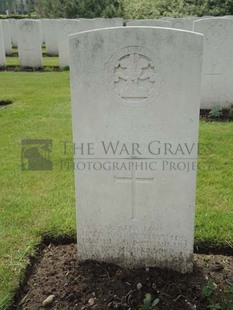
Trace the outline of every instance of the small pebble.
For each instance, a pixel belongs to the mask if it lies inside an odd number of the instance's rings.
[[[95,302],[95,299],[94,298],[90,298],[88,301],[88,304],[91,306],[93,306]]]
[[[140,283],[137,284],[137,289],[140,290],[141,290],[142,286],[142,284]]]
[[[45,307],[51,304],[54,300],[55,296],[54,295],[50,295],[43,301],[42,305]]]
[[[186,304],[188,307],[188,309],[192,310],[196,310],[196,305],[192,305],[189,301],[185,300]]]

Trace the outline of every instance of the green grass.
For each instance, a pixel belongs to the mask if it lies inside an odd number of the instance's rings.
[[[56,235],[66,233],[75,234],[75,211],[73,171],[60,171],[60,160],[63,156],[62,140],[71,141],[71,115],[69,81],[69,72],[31,73],[0,72],[0,100],[11,99],[15,103],[0,110],[1,138],[0,156],[1,160],[0,183],[0,309],[3,309],[3,304],[7,304],[11,297],[11,293],[15,288],[27,260],[26,255],[33,252],[33,246],[40,241],[41,235],[45,233]],[[36,171],[31,173],[21,171],[20,156],[20,145],[21,139],[34,139],[32,138],[53,139],[53,160],[54,166],[52,172]],[[73,156],[70,149],[70,156]]]
[[[46,51],[46,50],[45,46],[42,47],[43,63],[44,67],[50,67],[59,66],[59,58],[57,57],[45,57]],[[18,66],[20,65],[19,60],[19,58],[14,56],[15,57],[6,57],[7,65],[8,66]],[[12,48],[12,53],[18,53],[18,49],[16,48]]]
[[[233,156],[233,122],[220,123],[218,122],[201,122],[200,131],[200,144],[209,145],[210,150],[207,150],[205,146],[200,146],[200,151],[199,164],[200,168],[198,173],[197,192],[196,228],[195,235],[196,242],[207,241],[217,244],[228,246],[233,246],[233,172],[232,160]]]
[[[12,49],[12,53],[18,53],[18,48],[13,47]],[[46,48],[43,44],[42,49],[42,53],[45,54],[46,54]]]
[[[45,57],[46,51],[46,49],[43,45],[42,49],[43,61],[43,65],[46,67],[50,67],[59,66],[59,58],[57,57]],[[7,66],[19,66],[19,58],[14,56],[15,57],[6,57],[7,62]],[[18,53],[18,49],[16,48],[12,48],[12,53]]]
[[[46,66],[50,67],[59,66],[59,58],[57,57],[43,57],[43,65]],[[7,66],[19,66],[19,58],[17,57],[7,57]]]
[[[64,156],[61,141],[71,141],[71,115],[69,81],[69,72],[47,72],[43,73],[7,72],[0,72],[0,100],[12,99],[15,103],[0,110],[1,140],[0,156],[1,160],[0,181],[0,309],[4,309],[11,299],[14,290],[18,284],[26,264],[28,255],[33,253],[35,245],[40,242],[42,234],[48,234],[55,236],[64,234],[75,235],[75,209],[73,171],[60,171],[60,159]],[[224,246],[232,245],[233,218],[232,207],[233,203],[232,184],[233,169],[232,165],[233,143],[233,123],[210,123],[200,122],[200,142],[212,145],[213,150],[207,157],[202,149],[199,162],[200,168],[198,175],[196,226],[195,238],[196,242],[206,241]],[[21,139],[53,139],[52,159],[53,163],[53,171],[21,171]],[[206,161],[210,161],[213,166],[213,170],[206,169]],[[71,144],[66,157],[72,157]]]

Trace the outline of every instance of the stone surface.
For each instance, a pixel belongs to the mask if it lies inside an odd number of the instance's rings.
[[[200,19],[197,17],[190,18],[192,17],[189,18],[178,18],[174,19],[171,21],[172,25],[173,28],[178,29],[186,30],[191,31],[193,30],[193,24],[194,20]]]
[[[75,145],[75,164],[78,256],[80,261],[88,259],[117,263],[126,267],[141,266],[153,266],[166,267],[183,272],[191,271],[194,234],[194,216],[196,181],[196,166],[200,96],[201,62],[203,46],[202,35],[178,30],[150,27],[123,27],[119,28],[85,32],[70,36],[72,113],[73,121],[73,138]]]
[[[166,20],[156,19],[143,19],[139,20],[134,20],[127,22],[127,26],[147,26],[164,27],[171,27],[171,22]]]
[[[43,36],[46,47],[46,53],[49,55],[53,55],[57,56],[58,54],[58,45],[57,28],[58,20],[56,19],[44,19],[41,25]]]
[[[208,18],[194,21],[194,31],[204,34],[204,46],[203,65],[202,84],[201,107],[202,108],[208,109],[218,105],[222,107],[229,107],[229,105],[233,103],[233,62],[232,58],[233,52],[233,19],[228,18],[214,18],[206,19]]]
[[[114,18],[110,19],[100,18],[97,18],[93,19],[85,20],[93,23],[93,27],[91,24],[91,28],[89,30],[93,29],[97,29],[113,27],[119,27],[123,26],[123,19],[121,18]],[[83,31],[87,30],[89,29],[85,29]],[[82,19],[79,20],[82,21]]]
[[[18,21],[18,43],[19,61],[21,66],[24,67],[41,67],[43,66],[42,59],[41,38],[40,25],[39,21],[30,20],[28,19],[23,19],[25,20]]]
[[[43,304],[42,302],[43,307],[49,307],[47,306],[51,305],[51,302],[52,304],[55,298],[55,296],[53,295],[49,295],[43,302]]]
[[[68,35],[75,33],[80,31],[80,21],[78,20],[66,19],[62,19],[58,21],[57,35],[58,39],[58,41],[59,59],[60,67],[64,67],[69,66],[69,50]]]
[[[17,20],[13,19],[8,19],[9,24],[10,22],[10,26],[11,42],[13,47],[17,47]]]
[[[5,67],[6,65],[5,49],[4,42],[4,37],[3,33],[2,24],[0,20],[0,67]]]
[[[12,52],[11,35],[10,26],[10,22],[9,24],[8,20],[2,20],[2,26],[4,37],[5,54],[8,55],[10,55]]]
[[[163,16],[165,17],[161,17],[158,19],[163,20],[171,20],[175,19],[175,17]]]
[[[47,19],[41,19],[39,20],[40,26],[40,33],[41,45],[45,44],[45,33],[46,29],[44,25],[44,21]]]
[[[59,57],[60,67],[64,67],[69,66],[69,48],[68,35],[88,30],[110,27],[118,27],[123,26],[123,21],[121,18],[109,19],[105,19],[99,18],[97,19],[81,19],[77,20],[67,19],[63,19],[58,22],[58,41]]]

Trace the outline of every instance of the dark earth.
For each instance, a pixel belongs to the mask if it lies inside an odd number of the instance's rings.
[[[71,310],[76,309],[80,310],[91,309],[99,310],[116,309],[125,309],[127,310],[146,309],[178,310],[211,309],[207,307],[214,304],[208,298],[204,296],[202,290],[207,284],[209,280],[213,280],[213,291],[222,293],[224,289],[232,288],[233,284],[233,256],[194,254],[194,270],[192,274],[182,274],[172,271],[163,270],[156,268],[128,269],[120,268],[119,266],[91,261],[79,264],[77,262],[77,246],[73,243],[68,245],[53,245],[51,244],[42,250],[41,257],[30,269],[30,274],[25,282],[17,293],[14,305],[9,309],[31,310],[54,309]],[[159,299],[158,304],[155,308],[149,307],[141,308],[146,294],[151,294],[152,300]],[[225,309],[229,310],[233,309],[233,294],[229,294],[227,298],[225,308],[210,308],[213,309]],[[43,301],[51,295],[55,295],[51,303],[43,307]],[[218,302],[217,296],[214,302]]]
[[[3,107],[4,107],[13,103],[11,100],[0,100],[0,108]]]

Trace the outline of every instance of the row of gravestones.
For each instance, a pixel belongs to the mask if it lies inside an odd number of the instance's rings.
[[[78,32],[100,28],[117,27],[123,26],[123,19],[119,18],[111,19],[106,19],[99,18],[95,19],[43,19],[38,21],[29,19],[21,20],[17,20],[11,19],[0,22],[2,24],[3,38],[5,49],[5,55],[10,55],[12,52],[12,46],[18,47],[20,64],[23,67],[43,67],[42,58],[42,51],[41,46],[44,42],[46,46],[46,53],[49,55],[59,56],[60,67],[65,67],[69,65],[68,35]],[[2,50],[4,50],[2,43]]]
[[[201,108],[206,109],[219,105],[223,108],[232,105],[233,91],[232,85],[233,81],[233,18],[229,16],[222,18],[206,18],[198,19],[197,17],[181,18],[179,19],[171,18],[151,20],[135,20],[127,22],[127,26],[150,26],[174,28],[185,30],[192,30],[204,34],[204,39],[205,37],[202,82],[202,93]],[[69,65],[68,35],[79,32],[100,28],[119,27],[123,25],[123,20],[119,18],[114,19],[88,19],[70,20],[64,19],[56,20],[46,19],[38,21],[28,20],[15,21],[17,20],[2,21],[0,25],[0,66],[5,68],[6,62],[5,54],[11,53],[11,43],[18,46],[20,65],[23,67],[43,67],[41,44],[44,41],[46,45],[46,53],[52,55],[59,55],[60,67],[65,67]],[[178,42],[182,46],[183,42]],[[10,30],[9,25],[11,25],[11,32]]]
[[[233,16],[227,16],[223,17],[217,18],[206,17],[199,19],[196,17],[183,18],[177,19],[173,18],[169,18],[157,20],[137,20],[128,22],[127,25],[132,26],[146,26],[169,27],[192,31],[204,34],[204,49],[203,60],[202,83],[201,106],[202,109],[209,109],[218,105],[224,108],[229,108],[233,103],[233,87],[232,89],[233,78]]]

